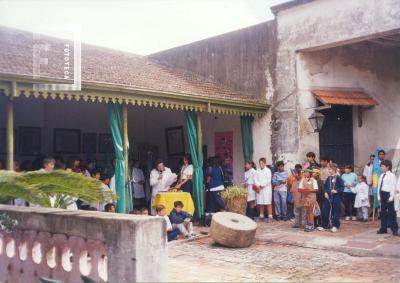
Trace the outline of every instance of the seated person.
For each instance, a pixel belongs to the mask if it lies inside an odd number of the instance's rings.
[[[140,210],[140,214],[143,215],[149,215],[149,211],[146,207],[142,207]]]
[[[162,217],[165,219],[167,226],[167,239],[168,241],[177,240],[178,236],[179,236],[180,232],[178,228],[173,228],[169,218],[166,214],[166,210],[165,206],[161,205],[158,205],[156,208],[156,217]]]
[[[136,209],[134,209],[129,213],[135,215],[140,215],[141,214],[140,210]]]
[[[104,208],[104,212],[106,212],[115,213],[116,211],[115,205],[112,203],[107,203]]]
[[[192,219],[193,221],[193,216],[186,212],[182,210],[183,208],[183,203],[180,201],[175,201],[174,204],[174,208],[171,212],[170,214],[170,218],[172,225],[173,228],[176,229],[175,228],[179,229],[180,233],[186,237],[187,238],[194,236],[193,230],[193,226]]]
[[[92,173],[92,178],[96,178],[95,179],[100,181],[101,179],[101,171],[100,170],[96,170],[94,173],[93,175]]]

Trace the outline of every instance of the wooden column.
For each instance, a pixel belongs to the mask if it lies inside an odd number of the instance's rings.
[[[198,156],[200,156],[202,152],[202,128],[201,115],[199,112],[197,115],[197,136],[198,140],[197,144],[198,148],[197,147],[198,152]]]
[[[126,182],[128,181],[129,171],[128,165],[129,163],[129,158],[128,149],[129,145],[128,134],[128,111],[127,106],[128,105],[124,104],[122,106],[122,132],[123,148],[123,152],[125,164],[125,172]]]
[[[7,156],[6,169],[9,170],[13,170],[14,168],[14,115],[13,98],[16,96],[17,90],[16,82],[14,80],[11,84],[10,94],[8,98],[7,107],[7,120],[6,131],[7,139],[6,137],[7,149]]]

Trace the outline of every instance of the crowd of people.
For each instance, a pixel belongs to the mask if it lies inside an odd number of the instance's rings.
[[[307,153],[305,164],[297,164],[288,172],[283,161],[276,162],[275,166],[268,165],[265,158],[259,159],[257,167],[252,160],[245,163],[244,186],[247,191],[247,216],[257,221],[264,221],[270,223],[274,221],[293,221],[293,228],[303,228],[307,233],[317,229],[337,232],[341,225],[342,213],[345,221],[368,221],[372,214],[381,220],[380,234],[386,233],[389,227],[394,235],[398,235],[398,228],[396,210],[400,217],[400,182],[391,171],[392,165],[390,160],[385,159],[385,153],[382,149],[378,155],[380,175],[377,187],[373,188],[373,165],[375,156],[371,155],[368,163],[361,174],[357,175],[351,165],[338,167],[333,160],[323,156],[318,164],[314,152]],[[179,201],[175,202],[173,211],[167,211],[163,205],[153,207],[153,201],[158,193],[168,191],[171,187],[192,194],[194,168],[189,154],[182,157],[182,167],[178,174],[173,173],[165,164],[163,160],[156,161],[152,170],[144,170],[139,160],[130,162],[130,173],[129,180],[131,184],[134,207],[130,214],[151,215],[165,218],[167,223],[168,240],[176,239],[180,235],[190,238],[193,234],[193,216],[183,211],[183,204]],[[88,162],[83,166],[78,158],[71,159],[66,167],[61,159],[43,158],[40,171],[66,170],[101,181],[103,189],[115,192],[115,177],[113,171],[97,167],[95,161]],[[205,213],[210,214],[224,210],[225,206],[220,194],[228,185],[218,157],[211,157],[203,167],[206,200]],[[96,210],[115,213],[116,201],[110,201],[100,204],[91,204],[78,200],[67,208],[72,209]],[[13,204],[26,205],[23,201],[16,199]],[[14,170],[20,170],[17,163]],[[30,166],[32,171],[34,162]]]
[[[316,160],[316,156],[312,151],[306,154],[306,164],[296,164],[289,175],[286,170],[284,162],[278,161],[274,168],[266,166],[266,158],[260,158],[257,170],[253,161],[247,161],[245,165],[244,184],[247,190],[247,215],[257,221],[293,221],[293,228],[303,228],[307,232],[311,232],[316,229],[321,231],[329,229],[333,233],[337,232],[341,225],[341,215],[344,214],[344,221],[368,221],[371,215],[376,215],[380,219],[381,225],[378,234],[385,234],[390,227],[393,235],[398,235],[397,215],[400,217],[400,180],[392,172],[392,161],[385,159],[385,151],[380,150],[378,154],[379,172],[375,172],[379,177],[377,187],[373,186],[373,169],[375,156],[371,155],[368,163],[361,174],[356,174],[352,165],[347,165],[343,167],[338,167],[333,160],[327,157],[322,157],[319,164]]]
[[[169,241],[174,240],[181,236],[188,238],[194,236],[193,229],[193,216],[183,210],[183,203],[179,201],[174,202],[174,209],[167,214],[166,208],[162,205],[154,207],[151,204],[156,195],[160,192],[168,191],[172,184],[183,191],[192,193],[192,184],[193,166],[189,155],[184,155],[182,162],[182,167],[179,177],[163,164],[165,163],[161,160],[156,161],[154,168],[150,172],[146,182],[146,175],[140,167],[140,162],[136,160],[131,162],[129,181],[131,184],[134,208],[129,214],[142,215],[151,215],[165,218],[167,222],[167,233]],[[79,158],[70,158],[67,167],[61,158],[42,157],[40,161],[24,162],[21,169],[18,162],[14,162],[14,170],[18,172],[23,171],[35,171],[47,173],[56,170],[64,170],[85,176],[89,178],[95,178],[101,182],[102,190],[109,190],[116,193],[114,168],[115,164],[114,160],[112,170],[103,168],[97,166],[95,161],[88,162],[83,166]],[[116,213],[116,205],[118,200],[110,200],[100,204],[87,203],[79,199],[72,198],[67,208],[71,210],[92,210],[112,213]],[[36,204],[28,203],[22,199],[13,199],[12,204],[19,206],[37,206]],[[54,207],[56,196],[49,193],[50,205]],[[151,188],[150,197],[146,198],[150,194],[145,190],[149,185]],[[2,165],[0,161],[0,170],[4,169]],[[105,171],[112,172],[107,174]]]

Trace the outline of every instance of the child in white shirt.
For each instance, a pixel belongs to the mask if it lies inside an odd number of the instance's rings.
[[[266,158],[260,158],[259,163],[259,168],[256,172],[254,176],[254,186],[256,190],[256,203],[259,210],[259,219],[263,221],[263,220],[267,220],[269,222],[273,222],[272,207],[272,183],[271,185],[272,178],[271,171],[266,165]],[[267,210],[268,216],[264,218],[265,207]]]
[[[175,228],[176,229],[173,228],[170,220],[167,214],[166,213],[166,209],[164,205],[158,205],[156,208],[156,217],[162,217],[165,219],[166,223],[167,240],[168,242],[170,241],[177,240],[180,233],[179,229]]]
[[[381,214],[380,212],[381,222],[381,226],[377,233],[378,234],[387,234],[387,227],[391,229],[394,236],[398,236],[398,226],[397,222],[395,209],[394,205],[394,201],[396,190],[396,176],[391,172],[392,166],[392,162],[389,160],[383,160],[381,163],[381,167],[382,173],[379,178],[377,195],[380,202]]]
[[[368,209],[370,205],[369,202],[369,187],[366,182],[366,176],[360,175],[358,177],[358,184],[353,188],[351,188],[352,192],[356,195],[355,200],[354,207],[358,209],[358,213],[360,217],[360,221],[367,222],[368,220]]]
[[[256,172],[254,168],[254,162],[252,161],[246,161],[245,166],[246,172],[245,170],[244,179],[244,187],[246,188],[247,192],[247,216],[253,219],[253,218],[257,216],[257,212],[255,211],[256,193],[253,189],[254,180],[254,176]]]

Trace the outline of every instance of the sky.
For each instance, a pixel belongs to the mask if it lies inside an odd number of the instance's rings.
[[[72,39],[74,35],[79,35],[80,40],[85,43],[117,49],[142,55],[146,55],[224,33],[239,29],[273,19],[269,7],[288,0],[113,0],[68,0],[0,0],[0,25],[7,26],[58,37]]]

